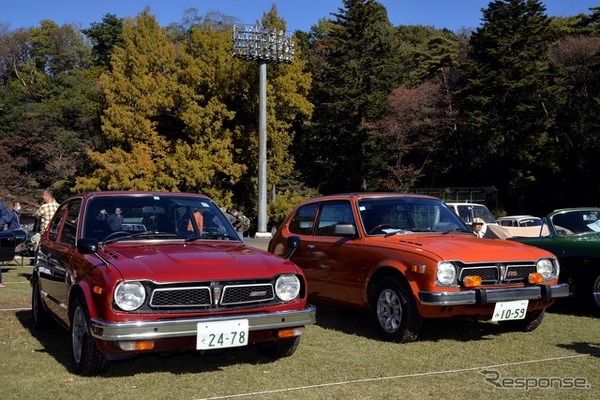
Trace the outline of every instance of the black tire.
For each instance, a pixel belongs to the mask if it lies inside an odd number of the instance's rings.
[[[91,336],[89,326],[89,315],[85,300],[76,296],[70,306],[70,313],[69,311],[71,330],[71,352],[73,367],[73,371],[77,374],[83,376],[95,376],[105,371],[108,367],[108,363],[104,354],[100,352],[96,345],[94,338]]]
[[[499,321],[499,325],[505,329],[509,331],[513,331],[530,332],[536,329],[541,323],[544,318],[545,314],[545,310],[535,310],[537,311],[528,312],[523,320],[519,320],[503,321]]]
[[[34,329],[41,329],[45,328],[50,320],[50,317],[42,301],[39,286],[38,280],[34,278],[33,282],[32,291],[32,297],[31,302],[33,325]]]
[[[409,287],[398,278],[392,277],[387,277],[376,283],[370,296],[369,307],[369,313],[370,317],[382,338],[387,341],[402,343],[411,342],[417,340],[422,324],[422,318],[417,309],[415,300]]]
[[[297,349],[300,342],[300,336],[297,336],[292,339],[279,340],[267,343],[260,343],[256,345],[259,353],[266,357],[274,359],[278,359],[291,356],[295,353]]]
[[[588,301],[587,301],[593,312],[600,313],[600,272],[593,272],[586,281],[589,283],[585,287],[584,295],[587,297]]]

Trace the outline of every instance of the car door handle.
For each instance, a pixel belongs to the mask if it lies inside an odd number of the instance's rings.
[[[308,244],[307,247],[310,251],[311,250],[315,248],[315,245],[313,244]]]

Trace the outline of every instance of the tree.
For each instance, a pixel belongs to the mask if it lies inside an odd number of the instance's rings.
[[[394,60],[395,36],[384,7],[373,0],[345,0],[343,9],[336,15],[331,28],[325,35],[314,42],[310,59],[313,82],[311,100],[316,105],[311,125],[303,133],[301,155],[306,157],[302,165],[310,184],[324,193],[374,188],[373,182],[380,174],[380,149],[371,141],[364,123],[376,121],[386,113],[388,96],[392,88],[397,86],[398,80],[397,68]]]
[[[380,141],[384,150],[382,168],[387,174],[383,177],[379,186],[385,190],[406,191],[410,188],[414,187],[438,150],[441,136],[452,127],[454,117],[450,103],[449,96],[442,85],[426,82],[414,88],[397,87],[390,96],[390,106],[391,112],[385,117],[370,126],[370,134]]]
[[[456,164],[455,173],[463,179],[466,175],[472,179],[467,184],[482,185],[491,183],[498,187],[501,195],[516,200],[512,207],[521,211],[528,191],[539,193],[541,181],[557,169],[553,154],[551,129],[556,114],[559,89],[552,82],[553,71],[548,61],[548,48],[554,39],[544,7],[538,0],[497,0],[489,4],[488,8],[483,10],[483,25],[472,34],[470,41],[469,59],[464,66],[464,84],[458,93],[460,101],[461,137],[445,144],[454,149]]]
[[[106,14],[100,23],[94,22],[90,25],[90,28],[81,31],[88,37],[89,37],[93,44],[92,50],[92,54],[95,64],[101,67],[108,69],[110,66],[110,60],[113,49],[116,46],[122,45],[123,41],[122,33],[123,27],[123,18],[118,18],[113,14]]]

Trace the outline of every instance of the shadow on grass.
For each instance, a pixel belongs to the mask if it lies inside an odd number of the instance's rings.
[[[419,341],[429,341],[452,340],[463,342],[478,340],[489,340],[493,337],[508,332],[504,328],[495,323],[464,318],[452,318],[448,319],[425,319],[418,338]],[[348,334],[361,336],[375,340],[382,340],[375,327],[369,320],[367,314],[317,303],[317,325],[325,329],[335,330]]]
[[[574,351],[580,354],[592,356],[596,358],[600,358],[600,343],[574,342],[570,344],[559,344],[558,347],[569,350]]]
[[[138,374],[158,372],[166,372],[177,375],[182,374],[216,371],[233,365],[244,364],[258,365],[273,363],[273,359],[263,356],[253,347],[234,349],[203,353],[198,351],[184,351],[165,354],[151,353],[139,355],[129,359],[114,361],[110,362],[110,368],[101,375],[107,377],[113,377],[132,376]],[[22,325],[41,344],[42,349],[35,351],[47,353],[67,369],[71,370],[70,332],[54,321],[50,322],[42,329],[34,329],[31,311],[20,311],[15,314]]]
[[[556,300],[554,304],[547,309],[547,312],[555,314],[568,315],[587,317],[600,317],[600,309],[592,307],[589,303],[577,296],[571,296],[573,297],[561,298]]]

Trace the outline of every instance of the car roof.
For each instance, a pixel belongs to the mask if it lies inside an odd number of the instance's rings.
[[[304,200],[301,205],[317,202],[323,201],[338,200],[344,200],[358,198],[392,198],[390,197],[398,198],[396,197],[413,198],[431,199],[440,200],[437,198],[432,196],[417,194],[397,192],[353,192],[351,193],[344,193],[319,196]]]
[[[499,220],[510,220],[531,219],[541,219],[541,218],[536,216],[530,215],[509,215],[511,216],[506,216],[498,218],[496,219]]]
[[[89,199],[97,197],[127,196],[135,197],[136,196],[168,196],[176,195],[174,196],[193,197],[200,197],[208,200],[209,198],[203,194],[199,194],[180,192],[156,191],[93,191],[71,196],[70,198],[82,197],[85,199]]]

